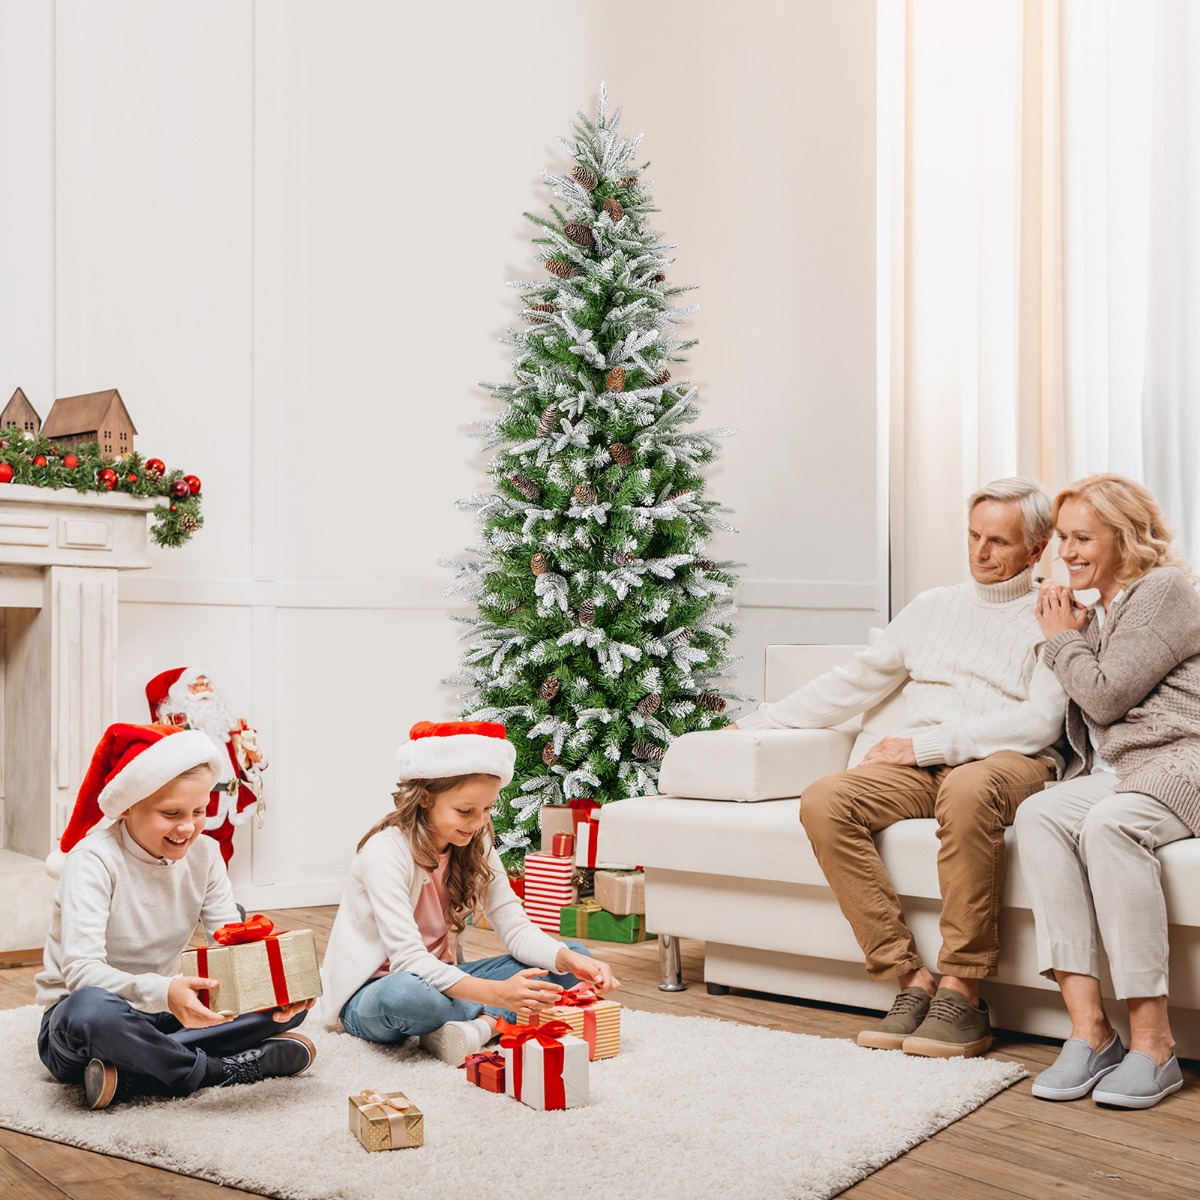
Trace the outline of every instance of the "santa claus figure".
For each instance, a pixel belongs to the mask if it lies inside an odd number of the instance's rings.
[[[217,840],[226,865],[232,857],[234,829],[256,815],[261,819],[265,806],[262,799],[262,771],[268,764],[259,746],[257,732],[244,719],[234,718],[206,675],[195,668],[174,668],[158,675],[147,684],[146,693],[152,718],[156,722],[181,726],[205,732],[221,751],[222,771],[214,785],[207,811],[205,833]]]

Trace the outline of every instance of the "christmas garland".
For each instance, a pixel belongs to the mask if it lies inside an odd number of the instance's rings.
[[[133,450],[116,460],[103,459],[97,442],[66,449],[53,445],[45,435],[28,435],[14,425],[0,431],[0,485],[10,483],[56,489],[71,488],[79,492],[116,492],[143,497],[164,497],[166,501],[155,506],[151,533],[158,546],[180,547],[203,525],[200,478],[177,469],[168,471],[161,459],[145,459]]]

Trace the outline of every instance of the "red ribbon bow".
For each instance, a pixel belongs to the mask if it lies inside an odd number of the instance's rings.
[[[555,1006],[583,1008],[595,1004],[600,1000],[600,996],[595,992],[591,985],[582,982],[569,989],[564,989],[555,1002]]]
[[[216,930],[213,935],[214,941],[222,945],[235,945],[267,940],[273,934],[274,926],[270,919],[260,914],[256,914],[244,922],[229,923]]]
[[[572,1033],[571,1026],[564,1021],[554,1020],[538,1025],[514,1025],[500,1017],[497,1028],[501,1034],[500,1045],[512,1050],[513,1095],[521,1101],[524,1047],[527,1042],[536,1041],[543,1049],[543,1097],[545,1109],[565,1109],[566,1105],[563,1075],[565,1049],[560,1038]]]
[[[504,1065],[504,1056],[498,1052],[481,1052],[468,1056],[458,1069],[465,1069],[469,1071],[471,1067],[489,1063],[499,1066]]]

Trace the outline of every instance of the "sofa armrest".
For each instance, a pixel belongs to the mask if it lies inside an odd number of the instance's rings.
[[[659,793],[678,797],[749,802],[798,796],[813,780],[846,769],[855,734],[841,729],[803,730],[799,729],[710,731],[690,733],[677,738],[667,750],[660,768]]]

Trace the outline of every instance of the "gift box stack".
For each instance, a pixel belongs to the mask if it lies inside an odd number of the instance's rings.
[[[223,926],[212,935],[217,944],[185,951],[181,960],[182,975],[207,977],[219,981],[215,989],[197,992],[202,1005],[224,1014],[238,1014],[281,1006],[321,996],[322,989],[313,932],[309,930],[274,931],[273,922],[257,913],[247,921]]]
[[[645,930],[644,874],[639,870],[613,869],[604,865],[599,853],[600,806],[589,800],[577,800],[566,806],[545,806],[541,811],[542,837],[542,857],[573,855],[573,868],[588,870],[595,895],[585,899],[574,897],[560,906],[557,926],[551,929],[545,923],[541,927],[563,936],[630,943],[643,941],[654,936]],[[527,855],[527,870],[530,859],[539,856]]]

